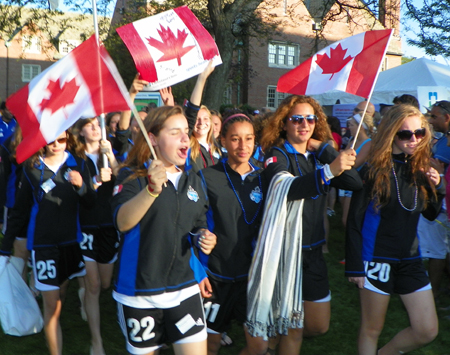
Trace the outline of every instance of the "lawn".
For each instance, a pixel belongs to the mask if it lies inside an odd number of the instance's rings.
[[[347,281],[344,276],[344,266],[337,262],[344,257],[344,232],[340,222],[340,211],[337,205],[337,215],[329,219],[331,227],[329,246],[330,253],[325,255],[327,261],[332,295],[331,305],[332,309],[330,329],[328,333],[320,337],[305,340],[302,349],[302,355],[345,355],[356,354],[356,340],[359,324],[359,305],[358,292],[355,286]],[[77,294],[77,282],[72,280],[63,309],[61,321],[63,331],[64,347],[63,354],[78,355],[89,354],[89,341],[90,337],[87,323],[81,319]],[[124,339],[117,322],[115,303],[111,296],[111,291],[101,294],[102,330],[106,355],[119,355],[126,354]],[[43,333],[20,338],[5,335],[0,331],[0,355],[40,355],[48,353]],[[436,340],[429,345],[410,354],[420,355],[450,355],[450,310],[439,310],[450,305],[450,296],[442,296],[437,306],[440,325],[440,331]],[[380,347],[400,330],[408,325],[407,315],[399,298],[395,295],[391,300],[385,325],[380,341]],[[229,333],[234,342],[232,346],[221,348],[220,355],[237,355],[244,344],[244,338],[241,325],[234,324]],[[173,354],[172,349],[160,352],[166,355]],[[449,283],[448,278],[443,282]]]

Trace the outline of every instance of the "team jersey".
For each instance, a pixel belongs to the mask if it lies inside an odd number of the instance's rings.
[[[427,189],[430,199],[426,206],[416,193],[416,188],[410,172],[410,160],[403,154],[393,155],[395,174],[390,175],[390,198],[387,204],[375,211],[374,203],[370,196],[372,187],[366,182],[363,189],[353,193],[347,224],[346,243],[346,276],[365,276],[364,261],[371,261],[383,263],[393,263],[413,261],[421,258],[420,251],[417,241],[417,225],[420,214],[430,220],[434,220],[438,215],[445,193],[445,184],[441,183],[436,188],[436,197],[434,197],[428,184],[421,183]],[[368,170],[366,166],[360,173],[364,177]],[[425,175],[422,181],[427,181]]]
[[[265,177],[261,174],[263,169],[254,170],[243,179],[240,174],[234,170],[224,161],[216,165],[202,170],[198,173],[204,179],[210,203],[208,214],[208,227],[217,237],[217,243],[209,257],[208,264],[208,275],[220,281],[232,282],[246,279],[248,274],[263,212],[264,202],[263,192],[267,189]]]
[[[307,154],[302,154],[298,152],[287,142],[281,147],[274,147],[269,150],[265,156],[265,173],[269,182],[278,172],[286,171],[297,177],[291,186],[288,192],[288,200],[295,200],[304,199],[302,232],[303,230],[303,249],[311,249],[316,248],[325,243],[325,233],[323,220],[326,201],[325,197],[329,190],[330,186],[340,189],[351,190],[358,190],[362,188],[362,183],[357,171],[353,169],[344,172],[340,175],[330,180],[329,183],[324,183],[323,165],[332,163],[339,153],[327,143],[322,143],[316,152],[307,152]]]
[[[165,292],[176,291],[196,284],[202,277],[197,275],[202,273],[206,276],[193,252],[192,242],[190,233],[199,228],[207,228],[206,213],[208,209],[208,202],[201,180],[197,175],[184,172],[181,176],[176,189],[172,182],[168,181],[159,196],[153,203],[139,223],[131,229],[123,232],[119,251],[118,270],[115,282],[115,292],[130,296],[141,296],[161,294]],[[132,198],[148,185],[147,177],[132,178],[133,171],[124,167],[119,174],[113,194],[112,205],[114,221],[117,227],[117,213],[121,206]]]
[[[56,172],[49,169],[41,160],[32,167],[24,163],[23,174],[17,194],[15,204],[8,219],[8,225],[1,249],[2,253],[10,253],[14,239],[19,234],[21,229],[28,223],[27,246],[29,250],[38,248],[71,244],[81,242],[82,236],[79,221],[79,203],[89,206],[96,197],[85,161],[66,152],[66,159]],[[83,185],[78,189],[68,181],[68,173],[73,170],[77,171],[82,175]]]

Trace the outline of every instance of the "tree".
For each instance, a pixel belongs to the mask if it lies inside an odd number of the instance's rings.
[[[414,5],[413,0],[405,0],[406,12],[406,16],[414,21],[414,24],[418,26],[419,31],[415,30],[414,32],[416,36],[414,39],[408,39],[408,43],[414,46],[424,49],[427,55],[436,56],[450,57],[450,34],[448,30],[450,27],[450,0],[424,0],[421,7]]]
[[[80,23],[86,20],[87,16],[92,14],[92,7],[91,0],[64,0],[64,4],[72,13],[63,13],[61,10],[51,11],[47,0],[0,0],[0,38],[7,42],[11,42],[17,34],[25,31],[28,33],[40,33],[45,36],[48,41],[48,46],[42,49],[47,50],[56,43],[62,33],[70,29],[77,29],[80,34],[80,40],[84,40],[92,35],[92,30],[80,31]],[[106,36],[110,27],[110,20],[108,16],[111,12],[109,5],[115,0],[97,0],[98,24],[100,36]]]
[[[183,5],[187,5],[196,15],[204,26],[214,37],[222,58],[223,64],[217,67],[207,82],[203,102],[210,107],[220,107],[224,90],[232,75],[231,80],[241,80],[243,91],[247,88],[251,75],[251,68],[245,68],[245,59],[240,63],[236,63],[236,52],[238,48],[244,58],[249,56],[252,50],[250,43],[252,38],[258,38],[260,42],[264,43],[275,34],[282,35],[282,28],[285,21],[291,21],[301,26],[312,18],[319,23],[317,35],[314,39],[317,48],[320,40],[323,39],[322,32],[327,23],[344,19],[357,25],[363,16],[365,24],[369,23],[369,28],[373,29],[382,22],[385,26],[384,20],[386,13],[392,11],[386,3],[396,4],[399,0],[368,0],[364,2],[357,0],[324,0],[292,2],[288,7],[284,18],[276,18],[271,11],[284,5],[284,0],[168,0],[164,2],[154,1],[150,2],[150,6],[143,6],[144,1],[134,0],[128,0],[123,19],[118,26],[123,25],[149,15]],[[124,78],[125,82],[129,82],[134,67],[128,60],[123,58],[124,45],[120,44],[117,35],[112,32],[110,37],[107,41],[107,47],[117,64]],[[307,7],[311,17],[305,18],[298,18],[295,11],[303,2]],[[126,61],[125,68],[119,63]]]

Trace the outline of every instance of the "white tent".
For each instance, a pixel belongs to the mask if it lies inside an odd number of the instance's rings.
[[[391,104],[394,97],[404,94],[409,94],[414,96],[419,99],[420,104],[427,107],[437,100],[448,99],[450,96],[450,67],[424,58],[420,58],[403,65],[384,71],[380,73],[371,99],[371,103],[378,103]],[[334,105],[339,98],[341,104],[357,103],[364,100],[364,98],[339,91],[333,91],[319,95],[312,95],[323,105]],[[434,87],[432,92],[421,90],[422,87]],[[441,93],[437,95],[436,91]]]

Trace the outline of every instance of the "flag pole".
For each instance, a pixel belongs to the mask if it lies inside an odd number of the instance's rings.
[[[101,88],[100,93],[100,102],[102,106],[102,112],[99,117],[99,121],[101,130],[101,139],[106,141],[107,140],[105,120],[105,115],[103,111],[103,91]],[[93,16],[94,26],[95,32],[95,36],[97,44],[100,48],[99,30],[98,27],[97,4],[97,0],[92,0]],[[97,50],[97,59],[99,78],[101,80],[100,52]],[[102,154],[103,167],[109,167],[108,159],[106,154]],[[100,88],[102,87],[102,83],[99,83]]]
[[[364,120],[364,117],[367,111],[368,106],[374,90],[380,72],[382,61],[381,61],[377,71],[376,76],[369,94],[367,100],[361,119],[358,125],[358,127],[352,144],[351,149],[354,149],[356,142],[358,136],[362,125]],[[382,58],[384,58],[391,39],[392,37],[393,31],[392,29]]]
[[[148,136],[148,134],[144,134],[146,131],[144,124],[137,111],[134,105],[131,108],[132,113],[133,113],[138,124],[150,149],[151,152],[154,159],[157,160],[156,154]],[[98,25],[97,9],[96,0],[92,0],[95,35],[98,46],[100,46],[99,32]],[[101,134],[102,140],[107,140],[106,133],[105,116],[103,112],[100,116],[100,120]],[[108,162],[106,154],[103,154],[103,166],[108,168]],[[103,92],[101,89],[100,96],[101,103],[103,106]],[[100,72],[100,59],[98,55],[98,62],[99,74]]]

